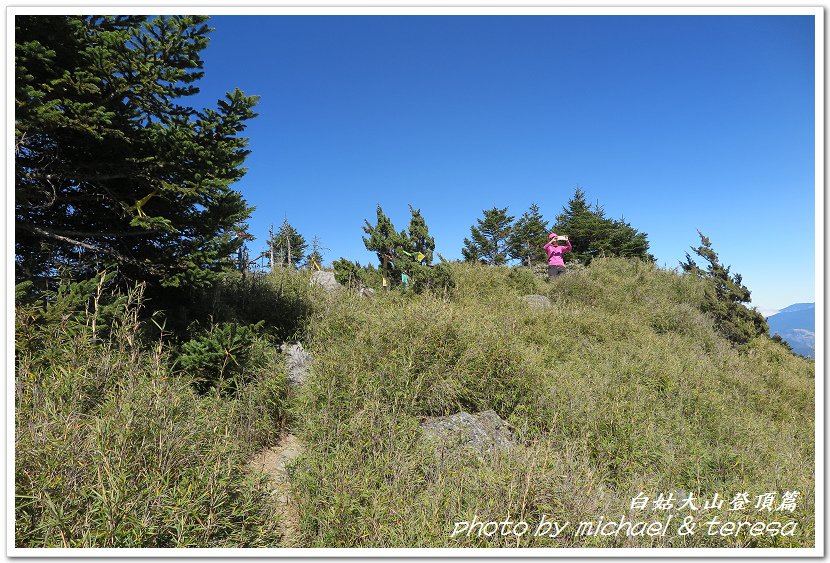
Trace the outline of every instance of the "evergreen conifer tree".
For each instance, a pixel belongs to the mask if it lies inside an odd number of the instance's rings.
[[[383,212],[382,207],[378,204],[376,212],[376,223],[374,226],[366,219],[363,230],[369,237],[362,237],[365,246],[368,250],[376,252],[379,262],[386,260],[394,259],[397,254],[398,249],[408,246],[404,236],[396,231],[394,226],[388,216]]]
[[[365,220],[364,232],[370,236],[362,238],[367,249],[376,252],[383,275],[387,277],[390,288],[401,284],[401,274],[408,272],[411,288],[417,291],[428,289],[450,288],[454,285],[449,270],[443,263],[435,266],[431,264],[435,246],[434,239],[430,235],[425,221],[419,210],[409,206],[411,215],[409,230],[396,231],[391,221],[383,212],[381,207],[377,206],[377,221],[374,226]],[[342,261],[342,277],[354,278],[353,268]]]
[[[401,263],[397,262],[399,250],[409,248],[409,242],[404,233],[398,233],[388,216],[382,211],[381,205],[377,205],[376,223],[373,227],[367,219],[363,228],[368,237],[362,237],[366,250],[375,251],[382,269],[385,265],[384,275],[389,275],[388,280],[391,287],[400,283],[400,277],[402,270],[398,267]]]
[[[509,249],[508,240],[511,234],[514,217],[507,215],[507,208],[494,208],[483,211],[485,217],[477,220],[477,226],[471,226],[471,239],[465,238],[462,253],[465,261],[472,262],[478,261],[490,265],[501,265],[506,263]]]
[[[358,262],[354,262],[342,257],[332,263],[336,281],[342,285],[351,289],[357,289],[366,284],[366,276],[364,270]]]
[[[308,246],[303,236],[292,226],[288,222],[286,218],[278,231],[273,236],[269,243],[271,249],[273,250],[274,262],[271,266],[272,268],[280,266],[291,266],[297,268],[305,258],[305,252]]]
[[[565,261],[576,260],[585,264],[589,263],[593,257],[600,255],[629,257],[653,261],[653,256],[647,252],[649,247],[646,234],[638,231],[623,219],[615,220],[606,217],[604,210],[598,203],[593,206],[588,204],[583,190],[577,187],[573,196],[561,213],[557,217],[553,230],[560,234],[567,235],[573,247],[572,251],[565,254]]]
[[[410,243],[409,252],[416,255],[419,253],[423,255],[423,259],[416,261],[428,264],[432,263],[435,246],[434,238],[429,235],[428,227],[419,209],[414,209],[411,205],[409,206],[411,217],[409,227],[408,238]]]
[[[758,310],[748,308],[745,304],[750,302],[751,293],[747,287],[742,284],[742,276],[736,273],[730,275],[730,267],[722,265],[708,238],[699,231],[701,246],[691,249],[708,263],[704,270],[686,252],[686,261],[680,264],[685,273],[699,277],[707,282],[705,311],[712,315],[719,330],[733,343],[742,344],[758,336],[768,334],[769,328],[765,319]]]
[[[15,15],[15,142],[16,278],[53,280],[59,268],[70,267],[76,277],[86,277],[106,265],[115,265],[123,278],[168,286],[205,287],[216,279],[215,272],[234,267],[251,209],[230,185],[243,176],[247,140],[239,136],[254,113],[255,98],[234,89],[212,109],[199,110],[185,105],[186,98],[198,92],[196,83],[204,74],[200,52],[207,46],[209,29],[203,16],[141,16]]]
[[[323,256],[322,252],[323,248],[319,237],[315,235],[312,240],[312,250],[308,255],[306,261],[306,265],[313,268],[315,263],[317,268],[322,268],[323,262]]]
[[[510,258],[518,260],[523,266],[531,266],[535,264],[545,263],[546,257],[544,246],[548,240],[548,223],[544,220],[536,203],[532,203],[528,211],[523,214],[516,222],[509,237],[508,244]]]

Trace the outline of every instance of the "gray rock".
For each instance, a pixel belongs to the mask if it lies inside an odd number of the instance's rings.
[[[541,295],[535,294],[533,295],[527,295],[523,297],[523,298],[533,310],[541,310],[550,309],[552,306],[550,299],[548,297]]]
[[[373,297],[376,291],[372,288],[367,287],[363,287],[359,289],[358,294],[362,297]]]
[[[472,451],[479,455],[482,455],[511,448],[516,442],[512,427],[493,410],[488,410],[477,414],[462,412],[451,415],[427,419],[421,423],[422,432],[426,438],[436,444],[439,452],[442,456],[450,454],[454,451]]]
[[[320,270],[312,273],[310,284],[313,286],[318,285],[329,291],[336,290],[342,288],[342,285],[335,280],[334,272],[324,271]]]
[[[310,354],[304,350],[303,346],[299,343],[295,343],[288,346],[285,350],[287,356],[286,361],[289,385],[300,385],[306,378],[310,368],[311,358]]]

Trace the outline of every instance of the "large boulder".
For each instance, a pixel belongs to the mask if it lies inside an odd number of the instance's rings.
[[[333,291],[342,288],[342,286],[335,278],[334,272],[320,270],[318,271],[314,271],[311,276],[310,285],[315,286],[320,286],[329,291]]]
[[[551,302],[549,298],[542,295],[535,294],[523,296],[523,298],[533,310],[543,310],[550,309],[552,306]]]
[[[442,456],[456,452],[471,451],[481,456],[501,450],[507,450],[516,444],[513,428],[493,410],[488,410],[477,414],[462,412],[446,416],[429,418],[421,423],[421,428],[425,438],[434,443]]]
[[[305,351],[301,343],[296,343],[289,345],[285,350],[286,356],[286,362],[289,384],[294,385],[300,385],[306,378],[310,369],[311,357],[309,353]]]

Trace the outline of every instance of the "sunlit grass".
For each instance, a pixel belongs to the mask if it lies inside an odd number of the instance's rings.
[[[15,421],[16,546],[23,547],[165,547],[169,546],[236,547],[280,545],[281,525],[264,480],[245,470],[246,460],[289,428],[304,442],[304,454],[293,464],[291,481],[299,504],[301,541],[308,547],[572,546],[789,547],[814,545],[814,365],[764,337],[738,350],[723,339],[700,309],[704,295],[700,281],[638,261],[601,259],[548,283],[524,269],[452,264],[456,287],[452,294],[378,292],[370,299],[345,290],[331,294],[308,285],[308,274],[282,271],[265,278],[229,284],[238,293],[218,296],[227,321],[251,322],[260,308],[283,319],[255,340],[235,393],[197,393],[193,375],[174,367],[175,351],[139,321],[140,292],[114,303],[105,316],[83,294],[65,296],[49,306],[17,306]],[[797,521],[794,537],[749,536],[581,537],[449,537],[457,520],[539,520],[543,515],[574,523],[601,518],[663,520],[661,512],[631,512],[630,500],[640,492],[706,499],[717,493],[727,501],[704,518]],[[470,453],[438,457],[418,429],[425,417],[493,409],[516,429],[517,447],[483,459]],[[289,391],[275,338],[300,338],[313,357],[311,373],[301,388]],[[800,493],[796,511],[766,514],[753,509],[757,494],[796,490]],[[753,506],[738,514],[727,503],[739,492],[748,492]],[[532,293],[549,297],[552,308],[535,311],[522,297]]]
[[[293,411],[309,453],[297,467],[304,537],[310,546],[615,546],[628,545],[703,546],[807,546],[813,544],[813,365],[764,338],[739,351],[722,339],[699,309],[703,293],[698,281],[640,262],[599,258],[591,267],[550,282],[507,268],[454,265],[457,289],[452,299],[381,294],[371,301],[348,296],[328,301],[311,323],[314,372]],[[631,498],[642,490],[649,494],[691,492],[697,497],[726,496],[745,491],[753,495],[799,489],[801,501],[792,517],[800,525],[796,537],[602,538],[449,538],[454,521],[472,518],[537,520],[542,513],[573,521],[628,515]],[[515,427],[522,446],[490,461],[462,456],[439,463],[417,436],[421,417],[493,409]],[[531,292],[548,296],[554,307],[535,312],[520,297]],[[736,515],[723,508],[722,519]]]

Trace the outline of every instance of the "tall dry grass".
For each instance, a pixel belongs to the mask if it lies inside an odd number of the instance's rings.
[[[240,547],[277,545],[282,530],[263,479],[245,472],[245,463],[254,450],[274,440],[285,420],[285,380],[276,353],[235,397],[196,394],[193,377],[171,369],[170,352],[163,340],[149,341],[141,319],[142,288],[121,296],[107,293],[104,275],[93,289],[83,283],[65,284],[55,293],[30,303],[19,303],[16,311],[15,462],[15,545],[19,547]]]
[[[16,546],[231,547],[278,546],[281,526],[263,479],[244,471],[245,462],[258,449],[273,444],[288,425],[303,440],[305,453],[293,464],[291,481],[300,505],[302,544],[327,547],[554,546],[789,547],[814,545],[814,365],[765,338],[738,350],[724,340],[701,311],[703,289],[698,280],[636,261],[601,259],[548,283],[526,270],[454,264],[455,291],[443,294],[379,292],[370,300],[346,291],[330,294],[308,287],[307,274],[287,272],[227,285],[210,308],[216,322],[257,323],[263,312],[283,319],[255,336],[234,393],[199,393],[195,375],[174,367],[177,350],[161,338],[162,318],[141,319],[141,289],[122,295],[109,293],[105,279],[71,285],[35,302],[20,299],[16,308],[15,537]],[[706,517],[795,520],[796,536],[664,537],[450,537],[455,521],[472,519],[538,522],[542,515],[572,522],[607,518],[660,519],[662,513],[630,511],[630,499],[639,493],[726,497],[799,490],[800,494],[794,513],[711,510]],[[467,452],[440,458],[418,430],[424,417],[493,409],[515,427],[518,445],[508,452],[481,458]],[[314,357],[308,381],[295,392],[289,392],[274,339],[301,338]],[[533,310],[521,297],[530,294],[547,295],[551,309]]]
[[[704,290],[697,280],[638,261],[598,258],[591,266],[548,283],[522,270],[455,264],[457,287],[453,297],[383,293],[368,301],[349,295],[328,300],[311,320],[309,331],[315,363],[312,377],[291,409],[308,449],[294,473],[302,504],[302,531],[307,545],[395,547],[460,546],[809,546],[814,544],[813,365],[764,338],[741,350],[728,345],[700,310]],[[542,514],[572,521],[629,516],[631,498],[640,493],[728,497],[744,491],[751,495],[800,490],[797,511],[775,515],[798,523],[796,536],[619,538],[449,538],[455,521],[473,518],[538,521]],[[491,460],[465,456],[438,461],[418,434],[422,417],[494,409],[517,429],[520,446]],[[545,312],[531,309],[521,296],[532,293],[547,295],[554,306]],[[706,515],[736,520],[727,505]],[[752,508],[743,516],[769,520]]]

